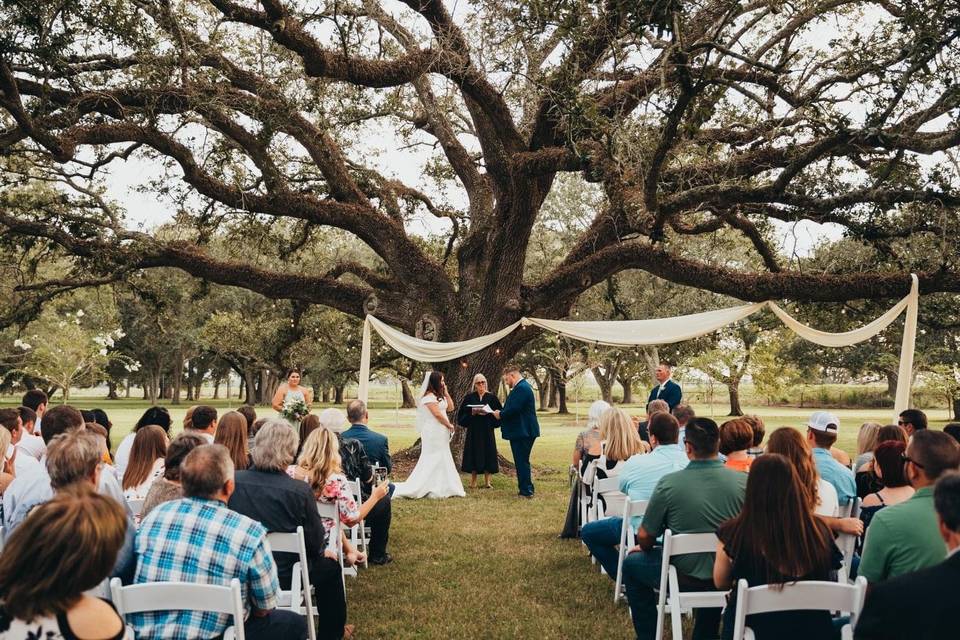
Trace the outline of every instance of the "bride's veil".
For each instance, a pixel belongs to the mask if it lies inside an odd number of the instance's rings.
[[[416,421],[416,429],[418,433],[422,433],[424,426],[432,416],[426,411],[421,411],[421,402],[423,397],[426,392],[429,385],[430,377],[433,371],[429,370],[425,373],[423,381],[420,387],[419,393],[416,399],[417,406]]]

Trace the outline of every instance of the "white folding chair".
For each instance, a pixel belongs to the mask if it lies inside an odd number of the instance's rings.
[[[351,542],[360,548],[364,554],[364,568],[369,566],[368,562],[369,548],[370,532],[369,528],[365,526],[364,520],[360,520],[357,524],[346,529],[347,535]],[[362,495],[361,483],[359,479],[355,479],[347,482],[351,492],[358,506],[362,505],[363,500]]]
[[[839,549],[843,554],[843,564],[837,575],[838,582],[842,584],[849,582],[849,576],[851,565],[857,542],[859,536],[845,533],[840,533],[837,538],[836,543]],[[854,498],[850,504],[849,517],[859,518],[861,507],[861,498]]]
[[[139,523],[145,500],[128,499],[127,503],[136,522]]]
[[[309,639],[316,640],[316,633],[308,565],[303,527],[298,525],[296,532],[292,533],[270,532],[267,536],[272,552],[291,553],[298,554],[300,560],[293,565],[291,577],[291,587],[289,591],[280,590],[278,594],[279,607],[288,609],[298,614],[305,615],[307,619]]]
[[[623,583],[622,577],[624,561],[629,550],[632,545],[636,535],[636,530],[632,525],[632,519],[644,515],[648,502],[646,501],[633,501],[628,499],[624,501],[623,514],[623,519],[621,530],[614,601],[616,605],[622,597]]]
[[[679,576],[677,570],[671,563],[671,558],[682,555],[706,553],[716,554],[717,538],[714,533],[673,534],[668,528],[663,535],[663,549],[657,618],[656,640],[662,640],[665,614],[668,610],[671,615],[672,637],[676,639],[682,638],[682,614],[698,608],[723,608],[726,602],[726,592],[721,591],[683,592],[679,590]]]
[[[223,636],[224,640],[244,640],[244,612],[239,579],[232,579],[229,586],[214,585],[185,582],[157,582],[123,586],[119,578],[113,578],[110,583],[113,603],[121,616],[144,612],[184,610],[189,611],[205,611],[233,615],[233,625],[226,630]]]
[[[626,500],[626,496],[619,489],[619,477],[613,477],[611,478],[597,478],[594,480],[593,487],[594,498],[593,502],[594,516],[594,521],[610,515],[618,515],[622,512],[623,506]],[[603,501],[599,500],[602,496]]]
[[[843,518],[850,517],[854,507],[855,499],[851,499],[846,505],[839,505],[838,512],[838,517]]]
[[[754,634],[746,624],[747,615],[782,611],[809,610],[849,613],[851,621],[841,629],[842,638],[852,640],[857,617],[862,609],[867,583],[864,577],[859,577],[853,585],[841,584],[825,581],[803,581],[780,586],[766,585],[749,588],[746,580],[740,579],[737,585],[737,604],[733,636],[734,640],[753,640]]]
[[[578,468],[579,494],[579,499],[580,527],[591,521],[592,510],[591,509],[591,500],[590,483],[585,478],[592,477],[594,472],[590,470],[591,464],[595,470],[596,461],[592,461],[587,465],[587,469],[581,474]]]
[[[341,568],[342,579],[344,586],[344,592],[346,595],[346,589],[345,576],[350,568],[345,567],[342,543],[342,525],[340,521],[338,505],[334,502],[326,503],[318,501],[317,504],[318,511],[321,518],[329,518],[334,522],[334,526],[329,535],[336,541],[336,551]],[[354,570],[352,575],[356,575]]]
[[[0,553],[5,546],[7,534],[5,527],[0,526]]]

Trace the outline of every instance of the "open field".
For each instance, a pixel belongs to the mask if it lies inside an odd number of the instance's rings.
[[[518,500],[513,477],[496,476],[493,490],[472,490],[466,498],[443,501],[399,501],[395,503],[390,550],[397,560],[391,565],[362,571],[358,580],[348,579],[349,616],[362,639],[528,638],[575,638],[589,635],[613,639],[632,637],[626,606],[613,606],[613,582],[593,570],[579,542],[558,540],[568,496],[567,471],[573,442],[579,430],[574,416],[544,415],[540,418],[544,434],[534,448],[532,459],[536,467],[537,497],[531,501]],[[395,410],[391,404],[374,403],[371,426],[389,436],[393,452],[414,443],[413,410]],[[110,401],[76,398],[77,407],[105,407],[114,424],[112,439],[116,445],[147,406],[141,401]],[[890,410],[859,411],[841,410],[841,446],[853,453],[857,427],[865,420],[887,422],[892,418]],[[801,426],[811,409],[753,409],[765,419],[768,433],[778,425]],[[187,405],[169,407],[178,425]],[[695,406],[702,415],[710,414],[709,407]],[[222,410],[232,406],[223,401],[214,402]],[[504,442],[501,451],[509,456],[509,448]]]

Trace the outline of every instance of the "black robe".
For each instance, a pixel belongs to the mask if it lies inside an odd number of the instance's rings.
[[[493,430],[500,426],[498,421],[491,414],[479,415],[472,415],[471,408],[467,405],[480,405],[487,404],[494,410],[499,410],[503,408],[496,395],[488,392],[481,399],[476,392],[471,392],[465,396],[459,405],[457,423],[467,430],[465,441],[461,470],[466,473],[497,473],[499,469],[495,435]]]

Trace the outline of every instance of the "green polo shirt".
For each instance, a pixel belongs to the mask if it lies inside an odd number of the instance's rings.
[[[894,577],[938,564],[946,558],[946,546],[940,534],[933,499],[933,487],[929,486],[920,489],[909,499],[899,504],[883,508],[875,514],[867,531],[859,571],[869,582],[880,582]]]
[[[721,523],[739,514],[744,498],[748,474],[729,469],[718,459],[706,460],[691,460],[685,469],[665,475],[658,483],[652,494],[641,524],[648,534],[658,538],[669,528],[674,533],[714,533]],[[705,580],[712,580],[714,554],[692,554],[676,557],[673,562],[680,573]]]

